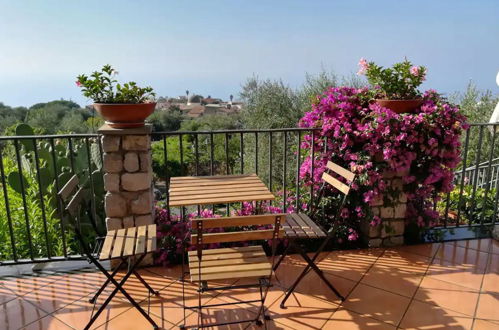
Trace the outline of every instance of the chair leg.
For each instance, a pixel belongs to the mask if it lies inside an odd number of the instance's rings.
[[[148,289],[151,294],[158,295],[159,293],[159,291],[154,290],[141,276],[137,271],[133,270],[133,273],[140,282]]]
[[[107,278],[103,285],[100,288],[95,294],[92,298],[89,299],[89,302],[93,304],[106,287],[110,282],[110,280],[111,279]],[[111,277],[115,278],[114,277],[117,273],[123,264],[125,262],[122,260],[120,264],[116,267],[114,271],[112,272]]]
[[[154,321],[126,291],[123,287],[124,283],[125,283],[142,260],[146,256],[144,254],[139,257],[137,261],[131,266],[129,270],[121,280],[119,283],[107,272],[105,268],[92,257],[91,258],[93,262],[97,267],[115,286],[115,288],[95,314],[91,319],[85,328],[85,329],[89,329],[105,308],[116,294],[119,290],[123,294],[138,311],[150,322],[154,329],[158,329],[157,325]]]
[[[318,267],[310,258],[300,246],[299,249],[300,253],[304,260],[305,259],[306,260],[308,264],[316,273],[326,284],[335,294],[337,296],[343,301],[345,299],[338,291],[327,279],[324,275],[322,271]]]
[[[320,269],[315,265],[314,261],[318,254],[314,255],[314,259],[310,259],[306,253],[304,252],[302,248],[297,245],[296,247],[303,258],[307,261],[307,265],[302,272],[288,290],[280,305],[281,308],[285,308],[285,303],[290,296],[294,291],[305,275],[312,269],[318,274],[318,275],[339,298],[343,301],[344,297],[337,291],[325,277]]]
[[[288,253],[288,252],[290,248],[291,244],[289,241],[285,249],[274,266],[273,269],[273,271],[276,271],[281,263],[284,259]]]

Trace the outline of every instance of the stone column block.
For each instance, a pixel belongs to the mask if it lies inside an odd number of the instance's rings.
[[[153,203],[152,194],[150,191],[146,191],[142,193],[141,193],[138,198],[132,201],[131,202],[131,212],[134,214],[139,214],[137,215],[151,213]]]
[[[119,150],[120,149],[121,137],[119,136],[108,135],[104,135],[102,138],[102,148],[104,152],[115,152]]]
[[[105,153],[103,157],[103,168],[105,173],[118,173],[123,169],[123,165],[122,156],[120,153]]]
[[[124,161],[123,163],[124,169],[128,172],[135,172],[139,170],[139,158],[136,152],[127,152],[124,157]]]
[[[145,173],[139,172],[141,173],[126,173],[121,176],[121,182],[122,188],[126,191],[139,191],[149,189],[151,188],[152,180],[152,173]]]
[[[120,175],[116,173],[105,173],[103,177],[104,181],[104,188],[106,191],[113,192],[119,192],[120,190]]]
[[[116,193],[107,193],[105,197],[105,208],[106,216],[111,217],[123,217],[127,215],[127,205],[126,201],[120,194]]]
[[[146,135],[125,135],[123,138],[123,149],[127,151],[146,151],[150,149],[150,136]]]

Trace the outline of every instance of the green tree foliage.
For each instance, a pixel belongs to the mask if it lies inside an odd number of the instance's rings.
[[[171,105],[167,111],[157,110],[148,118],[148,122],[150,122],[153,126],[153,130],[158,132],[165,131],[175,131],[180,129],[182,121],[185,119],[178,105]]]

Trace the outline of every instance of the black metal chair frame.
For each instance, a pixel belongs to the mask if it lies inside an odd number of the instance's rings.
[[[157,295],[160,293],[152,289],[135,269],[148,253],[138,254],[131,257],[120,257],[121,261],[111,274],[109,273],[96,258],[99,254],[103,244],[105,237],[100,236],[96,229],[97,238],[93,251],[86,242],[81,231],[81,223],[80,219],[81,203],[83,200],[83,188],[79,188],[68,204],[64,208],[65,201],[61,194],[66,186],[61,189],[58,195],[61,204],[65,212],[69,213],[68,218],[72,218],[75,235],[79,243],[86,260],[90,263],[94,264],[98,270],[106,276],[106,280],[89,301],[90,303],[94,304],[94,310],[97,299],[110,282],[116,287],[114,289],[95,313],[92,312],[91,318],[84,328],[85,330],[89,329],[117,293],[121,292],[134,307],[147,319],[154,329],[159,328],[153,319],[144,310],[135,299],[130,296],[124,288],[124,284],[133,273],[139,280],[149,291],[149,298],[151,294]],[[125,263],[129,265],[126,273],[119,282],[114,277],[120,269]],[[66,184],[68,185],[76,176],[75,176]],[[133,257],[137,257],[135,262],[132,261]],[[76,183],[73,189],[78,187]],[[91,217],[88,211],[84,211]]]
[[[186,244],[183,244],[182,274],[181,277],[183,294],[184,318],[184,322],[186,317],[185,310],[197,310],[198,316],[198,328],[203,328],[253,322],[260,327],[265,323],[260,319],[262,315],[265,320],[270,320],[270,316],[265,313],[265,301],[269,290],[272,286],[271,281],[275,263],[275,256],[279,235],[279,231],[282,225],[282,220],[281,216],[277,216],[272,235],[272,244],[271,249],[272,253],[271,265],[268,277],[263,277],[258,279],[258,283],[254,283],[238,285],[219,286],[215,287],[209,287],[207,281],[199,281],[198,294],[198,306],[186,306],[185,301],[185,280],[184,276],[190,273],[185,271],[185,262]],[[250,304],[256,302],[260,302],[260,307],[256,316],[250,319],[219,323],[202,325],[202,309],[205,308],[244,304]],[[260,299],[240,301],[230,303],[212,304],[202,305],[202,294],[211,291],[218,291],[230,289],[241,289],[244,288],[259,288],[260,295]],[[198,265],[199,274],[201,274],[202,246],[202,221],[197,222],[198,233],[197,242],[195,241],[197,254],[199,260]],[[181,329],[186,329],[186,326],[183,324],[178,327]]]
[[[297,251],[307,264],[303,270],[293,283],[288,289],[280,305],[281,308],[285,308],[285,304],[303,278],[312,270],[313,270],[335,295],[339,297],[341,301],[346,300],[335,287],[330,282],[324,275],[323,271],[317,266],[316,261],[320,254],[335,235],[338,228],[335,222],[346,201],[348,194],[344,194],[337,210],[333,217],[333,223],[330,229],[326,231],[318,224],[317,224],[326,234],[326,236],[322,243],[312,257],[310,258],[301,244],[296,242],[301,238],[291,239],[288,238],[288,244],[280,257],[274,267],[274,271],[276,271],[283,260],[291,249]],[[319,208],[319,205],[324,195],[325,190],[328,184],[324,181],[319,189],[319,191],[315,205],[311,205],[311,219],[315,216]],[[348,189],[350,189],[353,182],[353,180],[348,183]]]

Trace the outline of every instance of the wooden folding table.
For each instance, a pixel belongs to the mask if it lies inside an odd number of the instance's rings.
[[[256,174],[247,174],[243,175],[204,176],[171,177],[170,182],[168,206],[173,207],[180,207],[196,205],[203,205],[226,204],[240,202],[265,201],[275,200],[275,197],[269,190]]]

